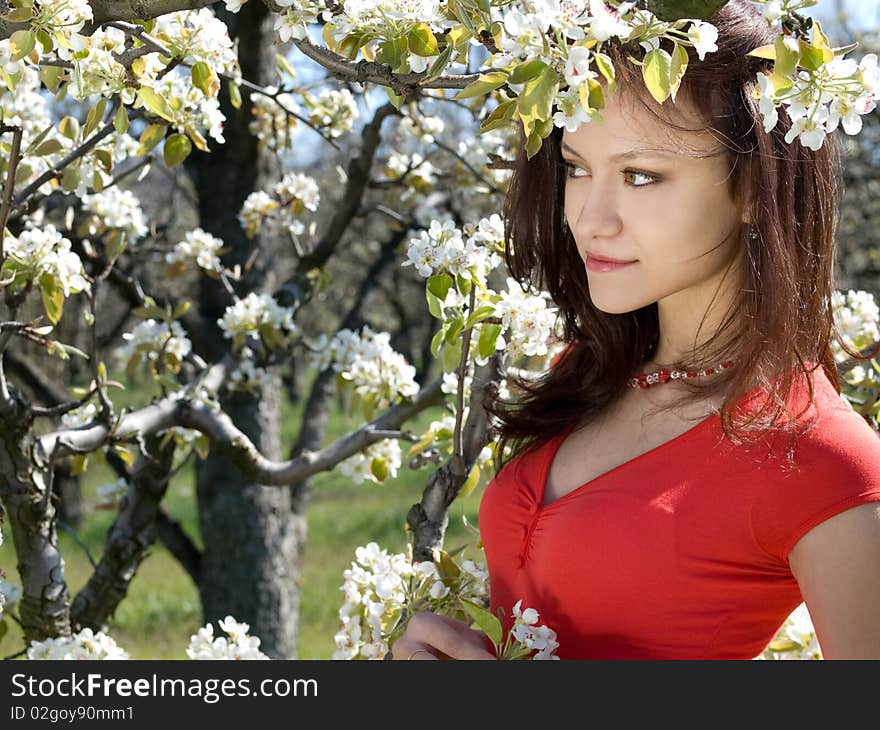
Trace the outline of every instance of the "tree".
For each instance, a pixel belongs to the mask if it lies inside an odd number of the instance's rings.
[[[215,15],[202,0],[153,0],[137,4],[14,1],[0,21],[3,181],[0,242],[5,309],[0,340],[1,499],[13,537],[23,588],[18,614],[27,642],[105,626],[149,548],[158,534],[199,586],[206,621],[231,613],[249,622],[271,656],[296,655],[297,580],[310,475],[342,465],[360,478],[382,481],[403,463],[399,441],[415,441],[409,456],[434,454],[442,461],[408,515],[415,561],[429,560],[442,545],[450,503],[478,482],[494,443],[481,398],[516,366],[541,370],[554,353],[552,308],[541,294],[525,292],[501,271],[505,235],[497,212],[520,130],[531,155],[555,126],[580,124],[599,114],[615,72],[602,44],[614,37],[644,43],[643,79],[658,102],[674,96],[691,56],[713,52],[715,2],[584,3],[583,8],[431,1],[346,7],[312,0],[291,4],[228,1]],[[838,122],[849,129],[879,85],[876,58],[838,73],[833,90],[821,73],[844,56],[808,18],[761,3],[781,35],[776,45],[754,51],[775,63],[777,74],[763,80],[761,105],[768,126],[785,104],[802,145],[817,146]],[[81,474],[91,455],[104,455],[123,478],[124,498],[93,577],[71,598],[57,541],[57,510],[51,489],[60,463]],[[199,454],[198,498],[205,549],[201,552],[160,507],[171,476],[191,452]],[[171,209],[148,221],[129,184],[152,164],[166,167],[176,189],[191,191],[197,226],[180,227]],[[306,366],[316,371],[297,443],[279,443],[277,391]],[[337,385],[353,392],[365,425],[323,446],[328,399]],[[409,418],[440,403],[449,410],[447,421],[418,436],[403,429]],[[115,400],[115,350],[142,399],[123,408]],[[808,93],[827,84],[820,117],[792,105],[792,89]],[[334,149],[334,157],[297,146],[306,127]],[[73,365],[63,386],[40,367],[47,356]],[[478,125],[482,134],[456,146],[441,135],[444,125],[470,135]],[[396,340],[420,366],[419,372],[392,348],[388,324],[397,319]],[[409,307],[414,292],[426,297],[430,318]],[[333,284],[351,288],[353,300],[328,296]],[[306,58],[314,81],[299,81]],[[350,134],[363,109],[366,117],[357,135]],[[407,268],[394,267],[405,244]],[[84,319],[66,327],[77,307]]]

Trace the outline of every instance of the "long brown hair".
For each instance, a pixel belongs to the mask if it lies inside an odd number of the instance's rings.
[[[842,192],[840,143],[830,134],[818,152],[783,140],[792,123],[782,112],[777,127],[766,134],[754,93],[757,75],[771,63],[745,54],[774,40],[774,33],[750,1],[732,0],[710,21],[719,29],[718,49],[700,62],[689,48],[690,62],[681,86],[712,133],[727,150],[732,192],[748,212],[757,237],[751,237],[747,226],[737,233],[742,249],[741,287],[715,335],[687,360],[672,364],[676,369],[693,371],[735,355],[736,366],[707,379],[682,380],[684,399],[724,397],[720,415],[723,433],[737,445],[770,431],[797,432],[799,418],[813,402],[813,387],[808,378],[809,405],[792,416],[787,405],[795,379],[809,371],[809,363],[819,363],[839,393],[840,385],[830,344],[833,335],[850,355],[855,355],[835,330],[832,315],[834,280],[834,237],[838,219],[838,200]],[[513,399],[490,396],[484,404],[491,415],[499,442],[497,466],[573,424],[587,424],[624,393],[627,378],[654,353],[660,331],[657,303],[623,314],[608,314],[592,305],[585,269],[564,216],[565,171],[560,152],[562,129],[557,127],[530,160],[520,148],[504,207],[508,268],[523,286],[547,290],[557,306],[567,350],[557,362],[536,380],[511,378]],[[625,58],[641,51],[631,45],[608,49],[615,62],[619,87],[656,114],[659,121],[682,130],[648,97],[638,69]],[[767,396],[746,413],[736,407],[741,398],[760,385]]]

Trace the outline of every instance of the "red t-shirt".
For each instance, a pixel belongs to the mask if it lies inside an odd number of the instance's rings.
[[[724,437],[717,413],[679,436],[603,474],[542,508],[541,504],[550,463],[570,428],[514,459],[487,485],[480,507],[479,525],[490,577],[491,610],[504,609],[506,631],[512,624],[512,607],[518,600],[539,612],[539,622],[556,631],[561,659],[750,659],[760,654],[802,598],[786,557],[793,546],[811,528],[838,513],[863,503],[880,501],[880,440],[874,430],[840,397],[820,366],[813,374],[815,404],[809,409],[819,417],[812,429],[799,437],[794,448],[795,471],[783,471],[784,449],[775,449],[769,459],[756,458],[754,450],[738,448]],[[806,397],[806,382],[796,381],[794,402]]]

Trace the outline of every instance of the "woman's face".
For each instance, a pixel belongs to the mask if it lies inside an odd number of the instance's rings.
[[[594,121],[581,125],[573,134],[566,130],[562,137],[562,155],[566,163],[565,214],[581,258],[585,263],[591,300],[600,311],[623,314],[668,298],[678,306],[705,306],[741,245],[741,209],[730,193],[729,164],[724,150],[708,132],[682,132],[668,127],[636,101],[619,92],[611,97],[602,113],[604,124]],[[695,114],[680,94],[674,108],[686,126],[698,127]],[[593,262],[589,254],[633,262],[627,265],[612,267]]]

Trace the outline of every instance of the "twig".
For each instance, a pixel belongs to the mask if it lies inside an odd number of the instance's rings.
[[[289,109],[281,103],[279,97],[285,92],[283,88],[273,93],[258,85],[244,79],[238,80],[228,74],[222,73],[218,75],[223,79],[232,81],[251,92],[265,96],[271,99],[290,117],[292,117],[306,125],[318,134],[329,144],[338,151],[340,149],[339,145],[320,128],[316,126],[308,119]]]
[[[0,269],[5,259],[4,241],[6,226],[11,209],[17,167],[21,157],[20,152],[23,130],[19,127],[8,127],[4,125],[0,130],[4,133],[11,130],[13,134],[12,145],[8,160],[7,178],[4,186],[2,204],[0,204]]]
[[[452,466],[454,474],[464,466],[464,457],[461,434],[464,404],[464,387],[469,355],[470,343],[473,327],[469,327],[465,331],[462,343],[459,364],[457,370],[458,378],[456,398],[456,413],[455,424],[453,433],[454,449]],[[469,301],[469,313],[473,312],[475,303],[476,287],[472,282]]]
[[[501,195],[501,191],[489,180],[482,175],[469,161],[452,148],[440,142],[435,139],[435,145],[440,149],[446,152],[454,157],[462,164],[480,181],[487,185],[492,192]]]
[[[70,534],[76,545],[82,549],[93,569],[97,569],[97,564],[91,555],[87,546],[83,543],[74,529],[64,522],[60,521],[59,520],[58,525]]]

